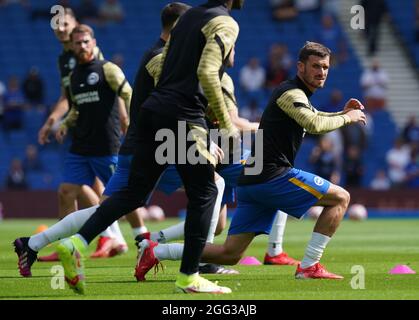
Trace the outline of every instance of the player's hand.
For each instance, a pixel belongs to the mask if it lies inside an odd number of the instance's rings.
[[[351,118],[351,122],[353,123],[357,122],[361,122],[362,124],[366,125],[367,122],[365,114],[360,110],[353,109],[349,111],[345,114],[347,115]]]
[[[64,140],[67,133],[68,129],[64,127],[60,127],[58,131],[57,131],[55,136],[57,141],[61,144],[62,144]]]
[[[38,133],[38,143],[41,145],[43,145],[50,142],[49,137],[50,134],[52,129],[52,124],[49,122],[51,121],[47,121],[41,128]]]
[[[351,110],[364,110],[365,108],[362,104],[358,99],[351,98],[345,105],[344,110],[342,110],[346,113],[350,111]]]
[[[211,141],[210,147],[210,151],[211,155],[212,155],[216,158],[217,162],[217,163],[221,163],[221,162],[224,158],[224,153],[223,151],[218,145]]]

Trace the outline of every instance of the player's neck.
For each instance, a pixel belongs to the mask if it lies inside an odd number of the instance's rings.
[[[299,74],[297,74],[298,77],[304,84],[311,93],[314,93],[317,89],[317,88],[312,86],[308,83],[305,81],[304,77]]]
[[[160,38],[166,42],[168,41],[170,36],[170,32],[168,32],[162,31],[160,35]]]
[[[68,51],[71,50],[71,42],[69,41],[64,41],[66,42],[62,42],[62,44],[64,51]]]

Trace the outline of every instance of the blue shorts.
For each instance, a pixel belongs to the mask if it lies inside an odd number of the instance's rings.
[[[94,182],[95,177],[97,177],[106,185],[114,172],[117,164],[118,158],[116,155],[112,156],[104,156],[100,157],[90,156],[83,156],[68,152],[65,157],[64,164],[63,183],[67,183],[79,185],[87,185],[92,186]]]
[[[228,165],[219,170],[218,173],[224,179],[225,183],[225,188],[222,201],[222,206],[226,204],[231,204],[235,202],[235,198],[237,183],[240,176],[244,167],[245,162],[250,155],[250,150],[244,150],[240,163],[236,163]]]
[[[115,173],[110,179],[105,189],[103,195],[110,196],[114,193],[119,191],[128,185],[128,183],[130,172],[130,168],[133,155],[118,155],[118,162]],[[164,172],[160,179],[156,189],[161,191],[168,195],[172,194],[174,192],[183,185],[180,177],[174,165],[169,165],[167,169]]]
[[[317,203],[327,192],[330,186],[330,182],[318,176],[298,169],[292,168],[288,172],[265,183],[260,184],[237,186],[238,200],[238,205],[233,217],[228,233],[229,235],[245,233],[269,234],[276,212],[280,210],[290,215],[300,219],[308,209]]]
[[[218,171],[218,174],[224,178],[225,184],[225,188],[222,201],[222,206],[225,204],[230,204],[235,202],[235,195],[238,179],[240,176],[244,166],[244,165],[240,163],[238,164],[232,164],[225,167]]]
[[[118,161],[117,166],[115,172],[107,183],[103,194],[109,197],[114,193],[120,191],[124,187],[128,185],[129,174],[131,161],[133,157],[132,155],[118,155]]]
[[[157,190],[161,191],[167,195],[170,195],[183,186],[183,183],[180,177],[175,165],[169,165],[161,176],[156,188]]]

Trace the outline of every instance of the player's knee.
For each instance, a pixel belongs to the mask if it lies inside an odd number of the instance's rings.
[[[338,196],[339,197],[339,201],[342,207],[344,207],[346,209],[348,207],[350,200],[350,195],[348,191],[342,188],[341,189]]]
[[[234,265],[238,263],[241,260],[243,253],[239,251],[237,251],[232,248],[226,248],[224,252],[224,258],[223,260],[225,261],[224,264],[229,265]]]

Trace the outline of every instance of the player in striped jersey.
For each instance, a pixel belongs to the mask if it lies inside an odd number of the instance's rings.
[[[295,274],[296,279],[312,278],[317,279],[342,279],[342,276],[328,272],[319,262],[325,248],[331,237],[335,232],[349,204],[349,193],[342,188],[320,177],[293,167],[295,157],[306,131],[312,134],[323,134],[354,122],[367,123],[362,104],[357,99],[350,99],[340,113],[326,113],[317,111],[308,100],[316,90],[323,87],[329,71],[330,50],[319,43],[307,42],[304,47],[300,50],[297,75],[295,79],[282,83],[273,93],[269,103],[263,114],[259,128],[263,130],[263,169],[259,175],[247,175],[246,168],[253,166],[247,163],[239,180],[238,195],[238,206],[230,226],[228,236],[223,245],[206,244],[201,261],[230,265],[238,262],[255,236],[269,233],[278,208],[299,219],[313,205],[323,205],[324,209],[317,222],[302,261]],[[148,252],[148,259],[143,263],[154,264],[159,263],[158,246],[153,245]],[[252,150],[254,155],[255,147],[253,143]]]
[[[230,157],[228,164],[221,164],[217,165],[217,173],[225,180],[225,188],[222,203],[222,208],[219,214],[218,218],[213,219],[218,226],[211,228],[214,234],[209,234],[207,243],[213,243],[214,236],[218,235],[222,232],[226,225],[227,215],[227,204],[233,204],[235,201],[235,190],[244,164],[249,156],[250,152],[243,150],[240,162],[234,163],[232,153]],[[284,232],[286,223],[287,215],[279,210],[275,218],[269,237],[268,251],[265,256],[264,263],[272,265],[296,265],[300,262],[290,257],[283,251],[282,246]],[[182,222],[159,231],[151,233],[149,240],[159,242],[157,258],[160,260],[180,260],[183,252],[183,244],[170,244],[165,246],[159,245],[171,241],[183,239],[184,233],[184,222]],[[258,130],[259,123],[254,122],[250,122],[246,119],[239,116],[233,81],[226,71],[221,78],[222,89],[228,112],[233,123],[242,132]],[[176,171],[170,174],[169,184],[166,180],[166,172],[163,176],[157,188],[168,194],[170,194],[182,186],[182,182]],[[238,272],[234,270],[226,268],[222,265],[209,263],[201,263],[199,271],[201,273],[233,274]],[[210,107],[207,110],[207,117],[210,127],[217,127],[218,122]],[[230,54],[227,67],[234,67],[234,47]],[[144,237],[138,236],[138,243],[142,241]]]

